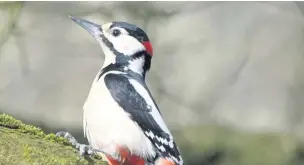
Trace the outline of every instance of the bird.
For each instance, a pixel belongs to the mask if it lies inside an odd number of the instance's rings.
[[[90,154],[97,152],[104,154],[107,161],[112,165],[117,165],[121,164],[130,165],[183,165],[184,163],[179,149],[173,136],[163,118],[162,114],[145,81],[146,75],[150,70],[152,58],[154,54],[152,44],[146,32],[139,27],[133,24],[121,21],[116,21],[110,22],[100,25],[84,19],[71,16],[69,16],[72,20],[86,30],[97,42],[101,47],[105,57],[101,68],[94,79],[91,88],[83,106],[83,124],[84,136],[88,139],[89,145],[80,144],[69,132],[61,131],[57,133],[57,136],[62,136],[66,138],[79,149],[81,155]]]

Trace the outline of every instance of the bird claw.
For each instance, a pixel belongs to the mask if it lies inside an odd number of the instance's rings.
[[[57,133],[56,136],[65,138],[66,139],[77,149],[78,149],[81,156],[88,155],[93,155],[94,153],[94,149],[89,145],[82,144],[78,143],[76,139],[68,132],[62,131],[61,131]]]
[[[92,146],[78,143],[76,139],[68,132],[64,131],[61,131],[57,133],[56,136],[65,138],[66,139],[77,149],[79,150],[80,156],[88,155],[92,156],[99,153],[102,153],[111,157],[116,160],[121,160],[121,156],[119,155],[117,155],[109,154],[103,151],[98,149],[94,149]]]

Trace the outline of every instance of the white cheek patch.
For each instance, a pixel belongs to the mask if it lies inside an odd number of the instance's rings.
[[[125,55],[130,56],[136,53],[137,52],[145,50],[145,48],[143,44],[138,41],[138,40],[131,36],[130,36],[126,30],[122,28],[116,27],[110,30],[109,29],[111,25],[112,24],[107,24],[103,26],[102,27],[104,32],[103,34],[108,41],[112,43],[114,49],[120,53],[124,54]],[[113,30],[114,30],[117,29],[121,32],[121,35],[120,35],[116,37],[111,34]]]
[[[145,50],[145,47],[136,39],[135,38],[128,35],[121,35],[117,37],[112,36],[108,36],[108,40],[113,44],[115,50],[117,50],[119,52],[128,56],[130,56],[140,51]]]

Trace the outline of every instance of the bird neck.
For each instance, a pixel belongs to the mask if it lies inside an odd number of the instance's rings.
[[[135,53],[134,55],[128,56],[122,54],[118,54],[109,56],[105,56],[104,65],[103,63],[102,70],[108,70],[105,68],[112,68],[115,70],[119,70],[119,71],[128,73],[132,72],[136,74],[137,74],[144,79],[145,79],[146,72],[150,69],[151,59],[151,57],[144,51],[140,51],[142,52]]]
[[[144,69],[144,65],[145,61],[143,55],[142,57],[136,58],[132,60],[128,61],[128,62],[125,67],[130,70],[144,77],[145,72]]]

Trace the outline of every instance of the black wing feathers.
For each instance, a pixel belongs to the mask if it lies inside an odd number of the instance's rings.
[[[129,113],[132,120],[136,122],[141,128],[145,134],[151,141],[154,146],[158,149],[158,153],[166,157],[175,156],[173,157],[179,158],[179,152],[177,148],[175,143],[170,135],[163,131],[150,113],[152,109],[146,102],[144,98],[137,92],[129,80],[131,78],[126,75],[120,74],[114,74],[108,73],[104,78],[105,83],[109,91],[116,102],[123,108],[125,112]],[[173,146],[170,147],[169,143],[173,143]],[[164,149],[158,148],[162,146]]]
[[[146,102],[130,83],[127,77],[123,76],[124,75],[112,74],[107,74],[104,78],[105,83],[115,101],[128,113],[131,114],[131,118],[144,128],[148,128],[153,130],[154,131],[159,132],[163,132],[163,131],[159,126],[152,116],[149,112],[151,112],[151,110]]]

